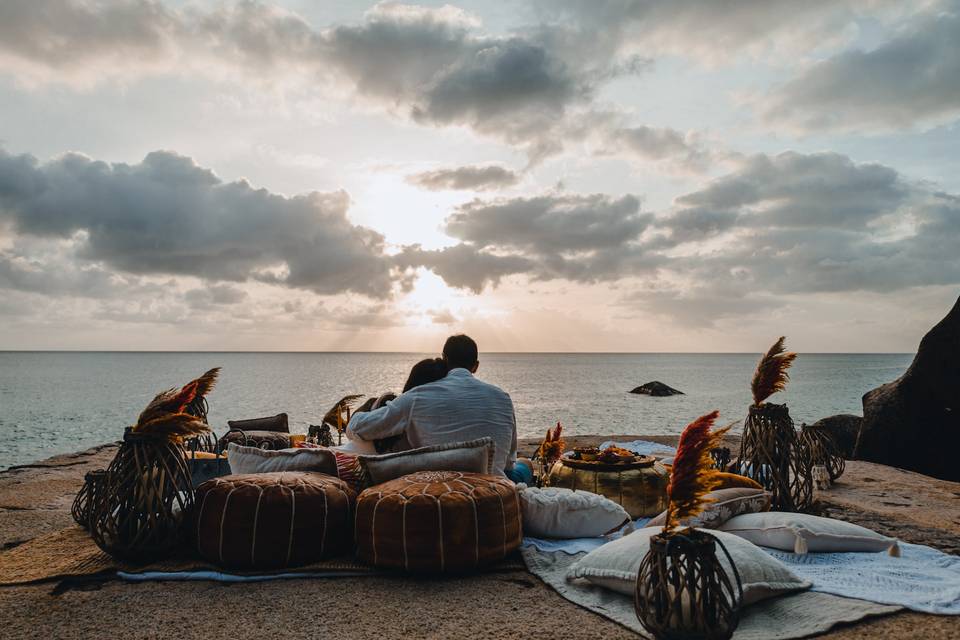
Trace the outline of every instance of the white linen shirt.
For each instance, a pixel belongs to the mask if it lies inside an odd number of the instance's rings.
[[[373,411],[355,413],[350,420],[347,431],[347,439],[368,441],[381,439],[405,433],[410,444],[413,448],[492,437],[495,447],[493,474],[504,475],[504,469],[511,469],[516,461],[517,437],[515,413],[510,396],[498,387],[475,378],[466,368],[454,368],[441,380],[416,387],[402,394],[382,407]]]

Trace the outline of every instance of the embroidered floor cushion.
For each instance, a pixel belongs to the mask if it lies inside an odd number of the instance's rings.
[[[291,443],[289,434],[275,431],[263,430],[265,431],[255,430],[246,431],[242,430],[231,430],[221,437],[219,444],[221,450],[226,450],[231,443],[242,446],[246,446],[272,450],[277,450],[286,449],[291,447]]]
[[[380,567],[430,573],[467,571],[501,560],[518,547],[522,537],[519,499],[515,485],[504,477],[457,471],[421,471],[366,489],[357,499],[356,520],[357,552],[361,560]]]
[[[198,487],[196,495],[196,519],[197,547],[201,556],[213,563],[227,567],[258,570],[293,567],[350,552],[353,541],[353,509],[356,493],[339,479],[316,472],[275,472],[225,476],[211,480]]]

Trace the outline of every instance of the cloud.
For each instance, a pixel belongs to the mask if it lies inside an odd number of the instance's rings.
[[[675,257],[670,267],[690,282],[745,291],[781,294],[867,291],[888,292],[919,286],[960,283],[960,259],[954,247],[960,246],[960,198],[908,180],[889,167],[875,164],[858,164],[841,155],[786,153],[771,157],[762,154],[748,159],[738,170],[680,198],[671,214],[658,220],[658,226],[671,232],[665,244],[685,247],[684,255]]]
[[[293,12],[257,2],[230,3],[208,10],[169,7],[161,3],[123,0],[117,3],[90,4],[72,0],[38,0],[32,3],[0,3],[0,68],[28,85],[49,82],[88,86],[111,79],[125,80],[147,74],[193,74],[233,81],[239,78],[273,86],[309,87],[340,95],[349,89],[358,99],[428,127],[461,126],[525,150],[532,162],[558,152],[575,139],[595,116],[592,102],[599,86],[615,77],[642,72],[650,62],[634,53],[620,55],[617,43],[576,27],[555,24],[520,27],[504,35],[483,31],[479,20],[454,6],[434,8],[385,2],[374,5],[359,22],[318,29]]]
[[[459,207],[445,222],[445,232],[461,241],[459,245],[436,251],[425,251],[417,247],[409,247],[402,256],[402,264],[408,268],[424,266],[438,274],[451,286],[469,288],[476,293],[510,275],[525,274],[537,280],[563,279],[581,282],[618,279],[627,275],[655,270],[662,259],[647,254],[639,237],[651,224],[653,215],[641,213],[639,200],[631,195],[614,198],[603,194],[583,195],[552,194],[530,198],[474,200]]]
[[[626,153],[642,160],[665,163],[687,171],[702,173],[706,171],[714,160],[713,155],[698,138],[695,133],[684,133],[668,127],[661,128],[645,126],[613,128],[609,133],[607,144],[610,150]]]
[[[894,37],[870,51],[846,51],[813,66],[774,91],[760,102],[760,110],[767,123],[789,126],[801,132],[816,132],[829,130],[866,131],[897,129],[949,122],[960,116],[960,2],[947,2],[942,12],[932,11],[913,20]]]
[[[208,284],[203,287],[191,289],[185,292],[183,297],[193,310],[201,310],[233,305],[247,300],[249,296],[246,291],[236,286],[224,284]]]
[[[428,171],[415,174],[408,177],[409,182],[431,191],[452,190],[465,190],[482,191],[499,189],[516,185],[520,180],[520,175],[513,171],[499,165],[474,165]]]
[[[540,18],[549,23],[575,21],[585,33],[602,34],[606,40],[616,42],[621,49],[641,48],[649,55],[670,54],[693,58],[709,65],[727,62],[739,54],[758,56],[772,52],[808,52],[818,47],[835,46],[847,40],[857,20],[867,18],[880,22],[894,21],[924,8],[922,3],[899,3],[892,0],[815,0],[799,3],[789,0],[770,0],[759,3],[748,0],[736,0],[732,2],[656,0],[598,0],[587,2],[576,0],[541,0],[537,3]]]
[[[394,280],[389,259],[384,253],[384,237],[367,228],[351,224],[346,216],[350,198],[343,191],[286,197],[253,187],[244,181],[225,183],[209,170],[198,166],[189,158],[165,151],[150,152],[140,164],[109,164],[71,153],[44,164],[27,155],[14,156],[0,150],[0,221],[7,220],[19,235],[74,240],[76,257],[127,273],[189,275],[207,279],[233,281],[258,280],[330,294],[350,291],[380,298],[390,296]]]
[[[457,323],[459,320],[450,310],[441,309],[439,310],[428,310],[427,314],[431,319],[433,323],[438,324],[448,325]]]
[[[722,231],[734,224],[763,226],[838,228],[864,228],[875,222],[878,217],[894,212],[910,195],[912,187],[893,169],[874,163],[856,164],[846,156],[834,153],[802,154],[794,152],[787,152],[774,156],[760,154],[744,159],[739,170],[715,180],[702,189],[676,198],[677,210],[666,226],[681,233],[691,230],[698,233]]]
[[[704,328],[713,327],[723,320],[759,313],[768,313],[785,305],[783,300],[770,296],[758,296],[735,289],[720,290],[707,286],[696,286],[687,290],[659,289],[638,289],[620,298],[616,304],[636,312],[658,315],[692,328]]]
[[[471,245],[461,244],[438,250],[425,250],[418,246],[406,247],[397,257],[397,263],[407,269],[425,267],[440,275],[448,285],[459,288],[467,289],[479,294],[489,285],[496,286],[504,278],[511,275],[529,273],[534,269],[535,262],[521,255],[499,255],[478,250]]]

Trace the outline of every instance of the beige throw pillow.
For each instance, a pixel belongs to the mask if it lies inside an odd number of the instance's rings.
[[[716,490],[707,494],[707,498],[711,501],[700,514],[680,522],[680,526],[688,526],[709,529],[715,529],[731,518],[744,513],[754,513],[768,510],[770,506],[770,494],[761,489],[745,488],[731,488]],[[651,527],[664,525],[666,521],[666,510],[650,521],[646,526]]]
[[[569,568],[566,579],[584,578],[595,584],[632,597],[634,593],[640,564],[649,549],[650,538],[662,531],[661,526],[638,530],[613,542],[608,543],[589,553]],[[740,574],[743,590],[743,604],[747,605],[772,597],[809,588],[811,583],[794,574],[787,566],[756,546],[734,535],[715,531],[709,532],[724,544]],[[729,562],[718,544],[717,555],[723,567],[733,580]]]
[[[485,437],[476,440],[423,447],[401,452],[379,455],[360,455],[358,459],[365,473],[369,487],[419,471],[456,471],[487,474],[492,473],[494,446],[492,438]]]
[[[522,522],[524,533],[536,537],[565,539],[602,536],[630,521],[630,516],[622,506],[606,497],[589,492],[554,487],[540,488],[519,486],[521,489],[519,494],[522,511]]]
[[[336,459],[332,452],[326,449],[313,449],[301,448],[274,450],[265,450],[254,447],[243,446],[232,443],[227,448],[227,457],[231,472],[235,475],[260,473],[301,471],[322,473],[337,477],[337,468]]]
[[[798,513],[770,512],[739,515],[722,524],[720,529],[762,546],[803,554],[810,552],[875,552],[886,551],[892,556],[899,556],[900,552],[897,539],[884,536],[864,527],[839,520]]]

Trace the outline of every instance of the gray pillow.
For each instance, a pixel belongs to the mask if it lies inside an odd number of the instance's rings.
[[[265,450],[255,447],[247,447],[231,443],[227,450],[227,457],[232,475],[279,472],[317,472],[338,477],[336,457],[332,451],[322,448],[298,448],[278,450]]]
[[[429,446],[401,452],[379,455],[364,455],[358,456],[370,486],[383,483],[402,476],[421,471],[456,471],[486,474],[490,474],[492,470],[494,451],[493,438],[485,437],[470,441]]]

